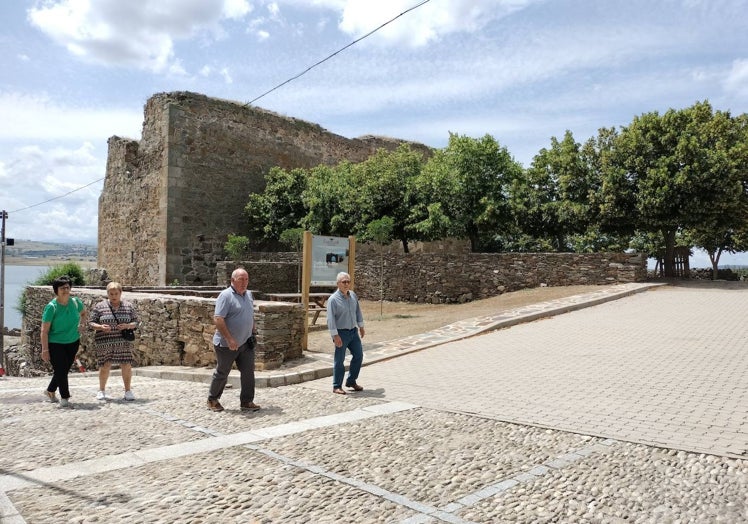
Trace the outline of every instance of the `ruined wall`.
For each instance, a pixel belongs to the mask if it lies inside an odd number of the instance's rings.
[[[133,303],[141,322],[136,335],[135,365],[139,366],[154,365],[182,365],[200,367],[211,367],[215,365],[215,355],[211,339],[215,331],[213,320],[216,299],[190,296],[177,296],[125,291],[123,299]],[[258,330],[256,357],[256,370],[277,369],[284,361],[301,358],[302,349],[305,312],[301,305],[255,300],[256,323]],[[35,368],[44,368],[40,358],[41,344],[40,340],[41,316],[44,307],[54,296],[50,286],[28,286],[26,290],[27,310],[23,318],[22,344],[29,348],[31,354],[27,356]],[[82,330],[79,356],[86,369],[97,369],[93,342],[94,332],[87,328]],[[82,299],[88,309],[106,297],[106,290],[75,287],[75,295]]]
[[[99,262],[113,278],[131,285],[166,285],[178,280],[181,284],[214,285],[215,265],[223,253],[223,246],[229,233],[240,233],[243,229],[243,209],[250,193],[264,190],[264,176],[274,165],[287,169],[337,163],[344,159],[358,162],[366,159],[379,148],[394,149],[402,141],[372,137],[350,139],[331,133],[314,124],[238,103],[186,92],[156,94],[146,102],[142,138],[139,143],[114,137],[110,139],[106,178],[99,205]]]

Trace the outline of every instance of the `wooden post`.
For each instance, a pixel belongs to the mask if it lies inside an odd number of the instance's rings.
[[[355,236],[348,236],[349,245],[348,268],[348,272],[351,278],[351,284],[350,289],[355,289],[355,259],[356,243]]]
[[[302,341],[302,348],[305,352],[308,348],[308,316],[309,292],[311,285],[312,261],[312,233],[305,230],[303,238],[302,269],[302,300],[301,300],[304,312],[304,331]]]

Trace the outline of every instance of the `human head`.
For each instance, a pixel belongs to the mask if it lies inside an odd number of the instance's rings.
[[[110,282],[106,288],[109,299],[114,301],[118,301],[121,296],[122,292],[122,287],[120,283],[116,282]]]
[[[65,289],[70,290],[72,287],[72,281],[67,275],[63,275],[53,280],[52,285],[55,295],[58,295],[58,290],[62,287]],[[67,288],[64,287],[67,286]]]
[[[237,268],[232,272],[231,279],[231,285],[238,293],[242,294],[247,290],[248,286],[248,275],[247,271],[243,268]]]
[[[351,278],[349,274],[345,272],[339,272],[336,278],[336,281],[338,289],[345,293],[350,289],[351,282]]]

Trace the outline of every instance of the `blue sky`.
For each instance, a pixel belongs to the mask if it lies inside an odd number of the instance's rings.
[[[599,127],[624,126],[640,113],[686,107],[707,98],[716,109],[748,113],[748,0],[430,0],[295,80],[254,102],[277,113],[308,120],[342,136],[383,135],[419,141],[436,148],[446,145],[450,132],[477,137],[490,133],[526,167],[538,151],[569,129],[580,143],[595,135]],[[0,3],[0,195],[0,207],[10,212],[6,234],[15,238],[64,241],[96,241],[98,202],[105,170],[108,138],[113,135],[140,138],[144,102],[156,92],[187,90],[247,103],[415,5],[421,0],[138,0],[14,0]],[[88,184],[92,185],[61,198],[55,198]]]

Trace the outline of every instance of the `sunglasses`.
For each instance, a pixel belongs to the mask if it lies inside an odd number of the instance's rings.
[[[340,283],[345,284],[350,284],[351,281],[349,280],[341,280]]]

